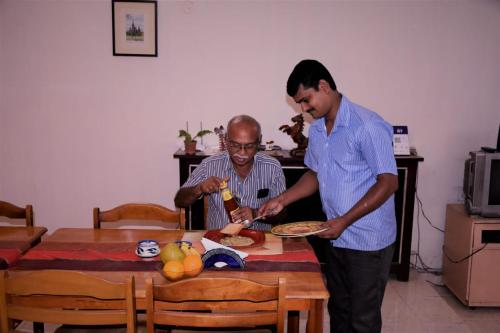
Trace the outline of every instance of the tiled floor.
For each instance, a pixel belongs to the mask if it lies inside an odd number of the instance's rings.
[[[394,279],[390,280],[387,287],[382,310],[383,314],[383,333],[444,333],[448,332],[459,333],[500,333],[500,308],[482,308],[470,309],[462,305],[449,291],[446,287],[442,286],[441,277],[426,273],[418,273],[412,269],[409,282],[400,282]],[[328,332],[329,324],[328,314],[325,309],[324,333]],[[31,323],[23,323],[21,332],[30,332]],[[305,320],[301,320],[301,332],[305,332]],[[54,332],[52,327],[46,327],[46,333]],[[110,332],[105,330],[99,332]],[[140,333],[145,331],[139,329]]]

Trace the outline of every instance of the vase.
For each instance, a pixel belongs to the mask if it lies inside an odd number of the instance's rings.
[[[197,141],[184,141],[185,147],[185,154],[192,155],[196,153],[196,149]]]

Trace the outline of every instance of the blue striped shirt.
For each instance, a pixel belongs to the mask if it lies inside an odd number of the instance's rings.
[[[278,160],[259,151],[254,157],[254,163],[249,174],[245,179],[241,179],[234,169],[233,165],[227,152],[222,152],[204,159],[198,167],[193,172],[188,179],[181,187],[186,187],[195,186],[210,177],[215,176],[221,178],[229,177],[228,186],[234,196],[239,202],[241,207],[249,207],[253,209],[259,208],[263,203],[285,191],[286,187],[284,174],[281,166]],[[208,195],[208,204],[207,229],[218,229],[222,228],[229,223],[229,219],[223,205],[223,201],[220,192],[216,192]],[[271,225],[266,223],[254,222],[251,228],[258,230],[271,230]]]
[[[333,128],[329,136],[327,136],[324,118],[318,119],[311,124],[309,131],[309,144],[304,162],[309,168],[317,173],[323,209],[329,220],[343,215],[353,207],[368,191],[376,182],[377,175],[384,173],[398,174],[392,146],[393,127],[375,113],[349,101],[346,97],[342,97]],[[394,202],[394,194],[387,201],[378,208],[353,223],[335,240],[330,241],[333,246],[358,250],[371,251],[382,249],[391,244],[395,241],[397,232]]]

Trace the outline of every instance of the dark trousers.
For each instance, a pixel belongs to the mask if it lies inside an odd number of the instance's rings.
[[[330,333],[350,333],[381,332],[382,325],[381,312],[381,307],[386,285],[389,275],[394,249],[394,244],[383,249],[376,251],[360,251],[334,247],[330,246],[325,248],[326,256],[326,269],[327,287],[330,293],[330,298],[328,304],[328,309],[330,316]]]

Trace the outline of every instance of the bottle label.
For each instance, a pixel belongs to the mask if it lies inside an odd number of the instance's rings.
[[[227,191],[222,191],[222,197],[224,201],[227,201],[232,199],[232,196],[230,192],[226,190]]]

